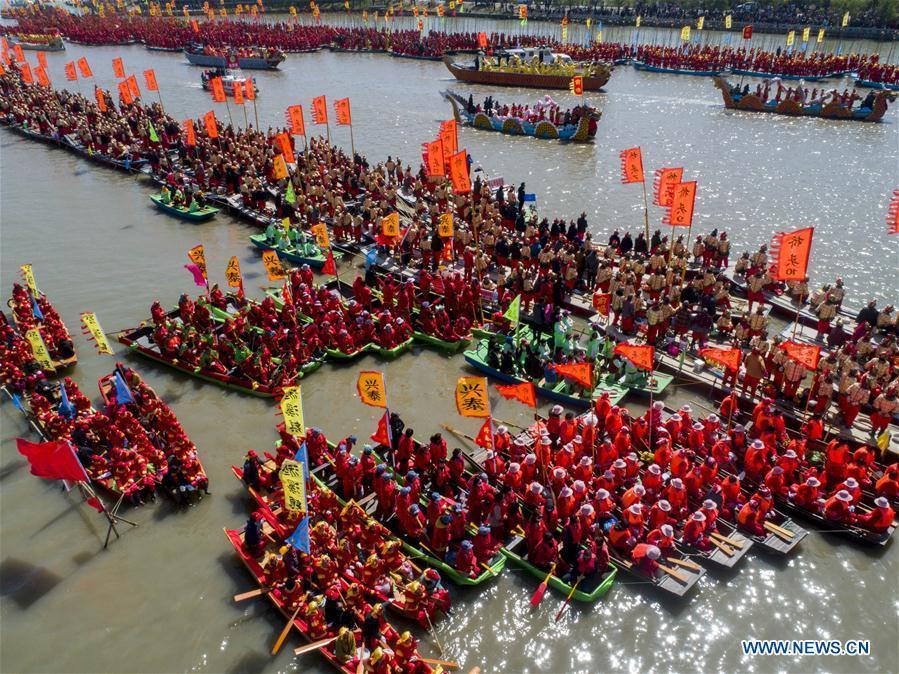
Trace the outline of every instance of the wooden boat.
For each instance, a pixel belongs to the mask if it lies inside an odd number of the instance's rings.
[[[576,124],[557,126],[547,119],[535,123],[511,117],[503,118],[495,116],[491,117],[482,112],[472,113],[467,112],[467,102],[462,96],[450,91],[445,91],[441,94],[451,103],[456,121],[463,125],[483,130],[494,131],[509,135],[522,135],[542,139],[553,139],[574,142],[588,142],[594,139],[596,132],[596,123],[602,114],[591,107],[589,113],[581,117]]]
[[[66,47],[60,35],[49,35],[34,34],[30,35],[10,35],[10,46],[18,45],[24,50],[34,50],[48,52],[53,52],[64,51]]]
[[[240,559],[260,588],[267,588],[264,570],[260,563],[245,550],[243,543],[243,530],[230,530],[226,528],[224,532]],[[331,665],[344,674],[355,674],[356,668],[340,663],[336,656],[333,644],[329,644],[317,650]],[[265,594],[275,607],[287,620],[291,620],[294,612],[289,610],[283,601],[273,592],[265,592]],[[294,627],[308,643],[313,641],[309,633],[307,623],[297,615],[293,620]]]
[[[414,338],[410,336],[410,338],[392,348],[387,348],[379,346],[376,342],[370,345],[371,350],[376,353],[381,357],[387,360],[394,360],[409,350],[413,344]]]
[[[426,61],[440,61],[444,58],[439,55],[411,54],[403,53],[388,49],[387,52],[392,57]]]
[[[547,89],[568,90],[572,79],[570,75],[546,75],[533,73],[478,70],[473,67],[464,66],[454,62],[450,56],[444,56],[443,62],[454,77],[463,82],[496,86],[503,86]],[[595,75],[583,77],[584,91],[600,91],[611,77],[612,67],[601,63]]]
[[[59,371],[64,370],[77,364],[78,359],[67,327],[63,323],[63,327],[68,337],[68,346],[71,350],[71,356],[64,356],[62,352],[55,357],[50,352],[51,364],[54,370]],[[12,297],[6,302],[12,311],[10,312],[13,324],[21,335],[25,337],[26,328],[17,321],[15,309],[16,305]],[[43,337],[42,326],[42,322],[35,319],[36,324]],[[46,300],[46,295],[38,290],[38,295]],[[50,300],[47,300],[48,305]]]
[[[635,59],[631,63],[635,70],[649,72],[672,74],[677,74],[697,76],[719,76],[723,71],[713,70],[698,70],[684,69],[650,65]]]
[[[578,585],[577,589],[555,574],[549,575],[548,586],[565,596],[571,595],[574,600],[586,603],[593,603],[606,595],[613,585],[617,574],[617,568],[610,564],[604,573],[595,575]],[[542,582],[547,576],[547,571],[539,569],[527,560],[527,553],[521,555],[511,549],[505,548],[502,552],[513,564],[523,569],[532,576]]]
[[[815,76],[811,75],[801,75],[765,72],[742,69],[732,69],[732,73],[739,76],[766,79],[777,79],[793,81],[819,82],[826,79],[842,77],[845,73],[829,73],[822,75]]]
[[[876,97],[872,108],[862,108],[853,110],[844,105],[829,103],[823,106],[819,104],[804,106],[793,100],[786,100],[779,102],[770,101],[766,103],[753,94],[741,95],[733,93],[727,81],[720,77],[714,77],[714,84],[721,90],[725,108],[753,112],[763,112],[794,116],[802,116],[851,121],[879,122],[886,112],[890,101],[896,97],[890,92],[881,91]]]
[[[233,96],[235,87],[238,84],[245,88],[245,83],[248,79],[252,84],[256,95],[260,92],[254,78],[249,78],[241,74],[239,70],[228,68],[223,69],[215,69],[203,71],[201,75],[202,88],[208,92],[211,88],[210,82],[215,76],[221,80],[223,89],[226,95]]]
[[[820,514],[794,504],[790,499],[775,495],[775,502],[779,508],[820,527],[822,531],[830,532],[850,539],[857,543],[873,546],[887,546],[896,528],[895,523],[885,532],[878,533],[855,526],[830,520]]]
[[[150,195],[150,199],[161,211],[179,218],[193,222],[201,222],[212,218],[219,212],[219,208],[207,207],[192,211],[188,208],[175,206],[175,204],[165,203],[161,194]]]
[[[142,170],[148,163],[146,159],[141,158],[136,160],[126,159],[117,159],[108,155],[88,149],[79,141],[71,135],[61,136],[60,144],[75,153],[93,162],[121,171],[129,173],[134,173]]]
[[[261,54],[254,56],[213,55],[204,53],[202,47],[192,46],[184,48],[184,53],[189,63],[196,65],[215,68],[225,68],[229,60],[236,58],[238,67],[242,69],[276,70],[285,59],[285,55],[280,50],[268,55]]]
[[[179,52],[183,51],[183,47],[169,47],[150,45],[145,44],[145,48],[150,51],[169,52]]]
[[[894,91],[899,91],[899,84],[886,83],[860,79],[855,79],[855,86],[861,88],[867,88],[879,90]]]
[[[268,243],[265,233],[250,235],[250,241],[257,247],[264,250],[273,250],[277,252],[279,258],[285,259],[298,265],[307,264],[313,269],[320,270],[327,260],[327,256],[314,244],[310,244],[314,250],[314,255],[304,255],[294,247],[285,248]],[[343,257],[343,254],[339,252],[332,252],[335,262]]]

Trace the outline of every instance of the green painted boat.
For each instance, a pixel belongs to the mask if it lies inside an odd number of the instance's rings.
[[[381,357],[387,360],[394,360],[411,348],[414,339],[411,337],[404,342],[399,344],[391,349],[387,349],[379,346],[375,343],[370,344],[372,350]]]
[[[674,375],[654,371],[651,375],[649,385],[634,385],[627,382],[628,376],[624,375],[618,380],[618,384],[638,394],[656,396],[662,393],[674,379]]]
[[[566,596],[570,594],[574,600],[591,603],[596,601],[608,593],[614,583],[618,569],[610,564],[605,573],[598,577],[594,578],[588,583],[582,582],[571,595],[573,587],[554,574],[549,577],[548,585],[558,592]],[[542,582],[547,577],[547,572],[541,570],[513,551],[503,548],[502,553],[514,564],[524,569],[534,577]]]
[[[156,195],[150,195],[150,199],[161,211],[179,218],[193,222],[201,222],[209,219],[213,217],[219,212],[219,208],[207,207],[192,211],[187,208],[175,206],[164,202],[160,193]]]
[[[349,354],[335,349],[325,349],[327,356],[335,360],[346,361],[352,360],[360,356],[369,351],[373,347],[372,343],[368,343],[354,352]]]
[[[416,331],[412,333],[414,339],[428,345],[433,346],[449,354],[454,354],[458,352],[470,343],[470,338],[454,341],[449,341],[443,340],[423,332]]]
[[[326,255],[322,253],[318,246],[314,246],[316,253],[313,255],[305,255],[299,252],[295,247],[283,248],[279,246],[277,247],[268,242],[265,234],[256,234],[249,237],[251,242],[257,247],[264,250],[275,250],[280,258],[290,261],[298,265],[307,264],[313,269],[320,270],[324,265],[327,259]],[[336,263],[339,260],[344,256],[342,252],[331,251]]]

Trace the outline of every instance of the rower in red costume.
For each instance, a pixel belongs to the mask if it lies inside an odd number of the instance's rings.
[[[875,499],[874,503],[875,508],[858,516],[856,523],[859,526],[870,530],[876,533],[884,533],[888,531],[892,525],[895,517],[895,512],[886,498],[881,496]]]
[[[852,509],[852,497],[848,491],[840,490],[828,499],[825,502],[822,513],[826,519],[843,524],[851,524],[855,521],[855,516]]]
[[[804,483],[799,484],[795,484],[790,487],[790,498],[794,505],[816,513],[820,507],[819,501],[820,493],[819,489],[821,485],[820,481],[814,476],[809,476]]]
[[[711,549],[712,545],[706,533],[707,519],[705,515],[700,511],[696,511],[685,524],[683,531],[682,538],[685,543],[701,550],[707,550]]]
[[[675,553],[674,530],[672,526],[668,524],[662,524],[661,526],[650,531],[646,539],[647,544],[654,545],[660,549],[665,556],[671,556]]]
[[[887,467],[882,477],[876,481],[875,492],[878,496],[882,496],[894,502],[899,496],[899,463],[894,463]]]
[[[631,553],[631,559],[634,565],[643,573],[650,576],[654,576],[659,567],[659,560],[661,556],[661,550],[657,546],[647,543],[640,543],[635,546]]]
[[[737,522],[739,527],[754,535],[760,536],[765,534],[765,529],[763,525],[764,519],[759,502],[753,498],[744,504],[737,515]]]

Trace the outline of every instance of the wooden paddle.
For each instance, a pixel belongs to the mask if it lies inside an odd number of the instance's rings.
[[[555,617],[556,623],[561,617],[565,611],[569,604],[581,581],[583,580],[583,576],[580,577],[572,588],[566,599],[566,600]]]
[[[795,533],[766,520],[764,523],[764,527],[770,531],[778,533],[791,539],[795,537]]]
[[[425,658],[420,658],[422,662],[424,662],[431,665],[440,666],[446,669],[454,670],[459,668],[459,664],[457,662],[447,661]]]
[[[430,631],[437,645],[439,650],[442,657],[445,656],[445,653],[441,643],[437,635],[428,612],[424,611],[425,616],[427,620]]]
[[[701,571],[701,567],[697,564],[688,560],[676,558],[668,557],[666,559],[669,563],[677,565],[697,572]]]
[[[240,594],[234,595],[234,601],[238,602],[265,594],[266,594],[272,590],[273,588],[263,587]]]
[[[744,547],[741,542],[730,538],[723,535],[717,532],[711,532],[710,536],[724,542],[735,548],[740,549]]]
[[[297,656],[308,652],[322,648],[337,640],[338,636],[326,638],[297,648],[293,651]]]
[[[290,630],[293,626],[296,618],[303,606],[303,602],[301,601],[280,634],[271,651],[271,655],[276,655],[280,649]]]
[[[710,537],[709,541],[728,556],[731,557],[734,555],[734,550],[722,542],[716,539]]]
[[[485,563],[481,563],[480,566],[490,573],[493,577],[497,577],[498,575],[496,572]]]
[[[530,601],[530,605],[536,607],[541,601],[546,592],[548,585],[548,583],[554,572],[557,565],[554,563],[545,578],[535,591],[532,596]]]
[[[664,572],[673,577],[681,583],[686,584],[690,581],[686,578],[675,570],[669,567],[659,564],[658,567],[660,569]]]

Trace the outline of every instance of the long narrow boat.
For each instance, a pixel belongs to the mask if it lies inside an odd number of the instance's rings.
[[[861,79],[855,79],[855,85],[856,87],[890,91],[899,91],[899,84],[887,83],[873,81]]]
[[[68,337],[67,344],[64,351],[60,352],[55,358],[51,352],[50,354],[52,368],[57,371],[64,370],[77,364],[78,360],[68,329],[63,323],[62,326]],[[16,316],[16,304],[12,297],[6,302],[12,311],[10,312],[13,324],[21,335],[25,337],[26,327],[20,324]],[[36,325],[43,336],[43,322],[35,319]],[[44,300],[49,306],[50,304],[45,294],[38,290],[38,296]],[[71,356],[64,355],[71,349]],[[28,307],[28,311],[32,311],[32,307]],[[62,320],[60,316],[60,324]]]
[[[572,79],[572,75],[553,75],[495,70],[479,70],[469,66],[464,66],[453,61],[451,57],[445,56],[443,61],[450,73],[458,80],[469,83],[497,86],[521,87],[545,89],[568,90]],[[599,65],[598,71],[595,75],[583,76],[583,86],[585,91],[600,91],[610,79],[613,67],[606,65]]]
[[[249,237],[254,246],[263,250],[273,250],[277,252],[279,258],[285,259],[298,265],[307,264],[313,269],[320,270],[324,265],[327,260],[327,256],[323,254],[320,248],[311,243],[312,247],[309,251],[301,251],[293,246],[286,248],[269,243],[265,234],[261,233]],[[335,262],[343,257],[343,253],[335,252],[333,254]]]
[[[610,564],[605,572],[597,574],[578,585],[576,589],[571,585],[555,574],[549,574],[548,586],[566,596],[571,595],[574,600],[586,603],[593,603],[606,595],[614,584],[618,569]],[[541,581],[547,578],[547,571],[539,569],[528,561],[526,552],[522,555],[511,549],[505,548],[502,552],[513,564],[523,569],[533,577]]]
[[[767,79],[777,79],[794,81],[819,82],[825,79],[837,78],[843,76],[843,73],[829,73],[822,75],[815,76],[811,75],[801,75],[778,73],[774,73],[744,69],[732,69],[732,74],[740,76]]]
[[[635,70],[642,71],[660,73],[710,77],[719,75],[725,71],[713,70],[698,70],[675,68],[660,66],[654,66],[635,59],[631,62]]]
[[[208,220],[215,216],[219,212],[218,208],[208,206],[200,209],[194,210],[181,206],[176,206],[171,203],[166,203],[163,199],[162,195],[150,195],[150,200],[156,205],[158,209],[170,215],[193,222],[200,222]]]
[[[851,109],[847,106],[831,102],[824,105],[818,104],[804,106],[795,100],[789,99],[778,102],[772,101],[765,102],[754,94],[738,95],[722,77],[714,77],[714,83],[721,91],[725,108],[743,111],[772,113],[793,116],[817,117],[827,119],[870,122],[880,122],[887,110],[888,103],[895,98],[894,94],[884,91],[878,93],[871,108]]]
[[[236,57],[221,55],[204,54],[202,49],[190,48],[184,48],[184,54],[190,64],[216,68],[225,68],[230,58],[235,58],[240,69],[277,70],[279,66],[285,59],[285,55],[279,51],[270,55],[260,54],[256,56],[247,56],[237,55]]]

